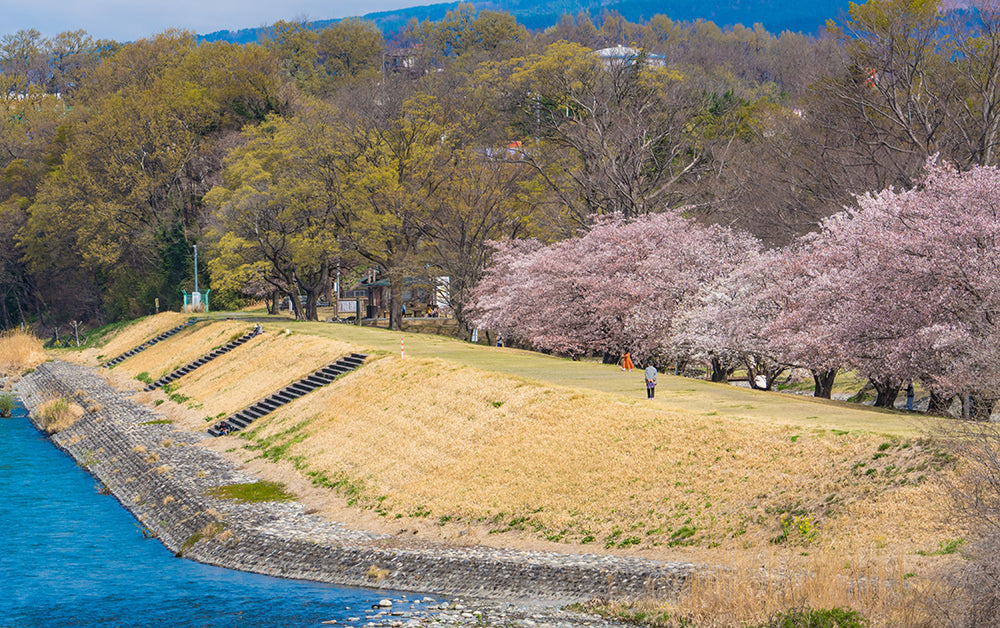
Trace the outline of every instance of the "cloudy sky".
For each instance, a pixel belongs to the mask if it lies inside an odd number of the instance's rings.
[[[173,27],[192,30],[201,35],[221,30],[237,30],[271,24],[279,20],[318,20],[357,15],[431,3],[435,0],[267,0],[0,0],[0,34],[12,33],[22,29],[36,28],[47,38],[64,31],[84,29],[93,37],[129,41],[150,36]]]

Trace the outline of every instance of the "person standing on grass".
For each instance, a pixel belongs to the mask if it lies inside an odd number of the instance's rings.
[[[634,366],[630,356],[630,352],[626,352],[623,356],[621,363],[622,363],[621,370],[628,372],[634,369]]]
[[[650,399],[654,398],[655,389],[657,378],[657,369],[650,362],[647,366],[644,372],[645,381],[647,390],[647,398]]]

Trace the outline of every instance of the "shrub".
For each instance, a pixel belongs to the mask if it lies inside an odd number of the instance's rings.
[[[0,417],[10,417],[15,406],[15,399],[10,393],[0,394]]]
[[[36,410],[35,415],[47,433],[54,434],[70,427],[84,414],[84,409],[78,405],[70,402],[63,398],[56,398],[41,404]]]
[[[1000,552],[1000,496],[996,488],[1000,482],[1000,430],[996,425],[961,421],[945,421],[937,429],[938,442],[946,446],[939,457],[962,460],[962,474],[951,479],[949,486],[952,505],[950,516],[967,526],[968,534],[966,538],[942,542],[937,550],[926,555],[946,555],[960,552],[965,560],[946,563],[939,578],[950,587],[949,594],[925,602],[937,614],[941,625],[986,626],[1000,626],[1000,571],[996,567]]]
[[[761,624],[758,628],[867,628],[868,622],[855,610],[837,608],[825,609],[814,609],[806,607],[802,609],[791,609],[779,615],[765,624]]]

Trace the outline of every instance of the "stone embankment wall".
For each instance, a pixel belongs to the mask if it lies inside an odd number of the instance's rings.
[[[98,479],[136,518],[172,552],[204,563],[251,572],[339,584],[450,595],[465,595],[493,599],[564,603],[606,596],[637,596],[674,589],[691,569],[691,565],[595,555],[569,555],[479,547],[455,547],[403,540],[389,536],[351,530],[308,513],[296,502],[246,503],[212,497],[207,492],[216,486],[257,481],[216,452],[198,445],[208,435],[182,431],[160,422],[154,412],[111,388],[93,369],[60,362],[47,362],[18,382],[14,388],[29,410],[56,396],[81,404],[87,413],[72,426],[54,435],[52,440]]]

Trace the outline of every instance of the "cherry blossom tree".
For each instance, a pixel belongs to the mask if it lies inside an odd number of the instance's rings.
[[[745,366],[751,387],[770,390],[778,376],[788,368],[781,351],[768,330],[780,312],[781,305],[769,289],[773,284],[772,276],[780,266],[783,258],[780,251],[769,251],[754,255],[750,250],[746,260],[701,289],[695,297],[689,299],[674,324],[673,344],[713,363],[713,380],[724,381],[727,370],[739,365]],[[763,377],[763,386],[758,386],[757,377]]]
[[[825,347],[828,363],[849,366],[867,376],[878,393],[876,405],[890,407],[904,382],[920,380],[938,395],[962,394],[975,401],[971,413],[983,418],[994,405],[1000,383],[997,318],[1000,307],[1000,258],[996,250],[1000,229],[1000,171],[984,166],[964,173],[931,160],[918,187],[901,193],[891,189],[858,197],[856,205],[825,220],[819,233],[804,239],[799,250],[788,261],[792,278],[787,281],[784,294],[787,302],[773,329],[793,351],[808,356],[818,339]],[[808,334],[809,342],[796,347],[796,339]]]
[[[787,364],[794,367],[810,369],[814,380],[814,396],[830,399],[837,371],[845,365],[845,359],[829,336],[836,326],[828,306],[837,283],[830,275],[822,271],[814,254],[814,246],[800,244],[783,250],[775,256],[767,270],[770,283],[765,293],[775,309],[773,319],[766,324],[763,334],[769,339],[773,351]]]
[[[673,211],[627,220],[617,217],[600,221],[586,234],[544,247],[534,242],[513,242],[498,244],[495,258],[474,295],[474,320],[480,325],[517,337],[532,347],[575,356],[593,352],[617,355],[629,350],[640,362],[658,358],[663,363],[666,354],[677,349],[670,344],[670,329],[683,301],[697,293],[700,286],[728,272],[759,247],[757,241],[748,235],[717,226],[706,227]]]
[[[865,375],[877,392],[876,405],[891,408],[903,384],[920,380],[931,392],[935,406],[954,395],[962,395],[972,418],[987,419],[1000,394],[1000,200],[1000,170],[980,166],[964,173],[930,160],[917,188],[905,191],[886,190],[857,197],[856,203],[824,221],[819,232],[805,237],[790,249],[762,253],[753,237],[719,227],[704,227],[674,211],[626,221],[617,218],[601,221],[586,234],[547,246],[537,242],[498,243],[494,263],[475,293],[477,324],[517,336],[529,346],[571,355],[631,351],[640,361],[685,355],[712,360],[720,371],[738,357],[753,375],[763,374],[769,385],[784,366],[803,366],[813,370],[817,396],[829,396],[833,375],[844,367]]]

